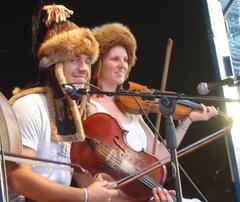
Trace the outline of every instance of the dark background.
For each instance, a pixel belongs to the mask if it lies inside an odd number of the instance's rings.
[[[89,1],[75,0],[69,1],[55,1],[56,4],[61,3],[75,11],[74,15],[72,19],[76,24],[92,28],[103,23],[117,21],[126,24],[132,31],[136,37],[138,44],[137,56],[138,58],[137,63],[133,69],[129,80],[134,81],[153,88],[160,89],[163,65],[165,57],[166,45],[168,38],[173,38],[173,48],[170,67],[168,75],[167,90],[171,90],[177,92],[189,95],[197,95],[196,88],[197,84],[204,81],[211,81],[216,80],[214,68],[210,52],[209,39],[209,35],[205,25],[203,8],[201,0],[178,0],[156,1],[157,0],[139,1],[122,0],[120,1],[105,1],[93,0]],[[33,10],[39,2],[35,0],[21,1],[15,0],[2,3],[0,15],[1,19],[0,34],[0,55],[1,67],[0,82],[1,80],[0,91],[8,98],[10,98],[13,87],[18,86],[22,87],[31,81],[37,78],[38,73],[38,69],[35,64],[31,52],[31,18]],[[221,138],[216,141],[180,159],[179,162],[209,201],[236,201],[234,187],[232,183],[225,142],[224,138]],[[219,118],[216,118],[207,122],[202,122],[194,123],[188,131],[181,145],[182,148],[224,127],[224,121]],[[183,193],[185,197],[200,197],[183,174],[181,174]],[[208,105],[214,105],[224,110],[222,103],[205,102]],[[166,184],[167,188],[172,188],[171,181]],[[217,90],[210,95],[220,95]],[[163,124],[160,131],[164,132]]]

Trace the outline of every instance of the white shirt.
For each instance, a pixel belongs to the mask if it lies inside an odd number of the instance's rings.
[[[57,161],[63,162],[70,163],[70,151],[71,143],[67,142],[57,142],[51,141],[51,130],[49,118],[49,114],[48,110],[46,97],[40,93],[34,93],[22,97],[17,100],[13,105],[13,109],[16,114],[17,119],[19,123],[20,133],[21,131],[22,141],[23,145],[31,148],[36,151],[36,157]],[[54,168],[39,166],[33,166],[33,170],[43,176],[53,181],[66,185],[70,185],[72,174],[70,171],[63,170],[59,168]]]
[[[124,136],[125,143],[132,149],[138,152],[142,150],[147,148],[147,139],[146,134],[139,122],[137,116],[131,115],[131,122],[127,123],[123,123],[119,121],[116,117],[114,117],[126,132]],[[98,112],[106,113],[111,115],[100,103],[93,99],[90,99],[90,103],[95,105],[97,109]]]

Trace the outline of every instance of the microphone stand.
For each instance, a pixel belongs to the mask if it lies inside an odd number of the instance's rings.
[[[162,97],[159,99],[160,111],[161,113],[165,119],[166,133],[166,144],[171,156],[172,165],[172,170],[174,181],[176,192],[176,194],[177,202],[182,202],[182,189],[180,176],[179,169],[177,154],[177,148],[176,133],[175,128],[172,117],[171,115],[174,113],[177,101],[176,99],[172,99],[172,100],[166,97]]]
[[[122,90],[116,91],[104,91],[100,89],[95,90],[92,90],[84,88],[78,88],[71,84],[63,84],[62,86],[65,91],[70,97],[70,98],[74,100],[78,100],[81,99],[83,95],[96,94],[103,94],[109,96],[128,96],[139,97],[147,99],[152,99],[159,98],[159,99],[163,98],[167,98],[171,100],[177,100],[181,105],[181,101],[178,100],[202,101],[209,101],[230,102],[239,102],[240,104],[240,99],[235,99],[227,98],[212,96],[188,96],[182,93],[170,93],[166,92],[156,91],[149,93],[143,93],[131,91]],[[66,86],[71,86],[71,89],[66,88]],[[182,103],[184,105],[185,105],[183,101]],[[187,103],[186,101],[186,105],[188,106]]]

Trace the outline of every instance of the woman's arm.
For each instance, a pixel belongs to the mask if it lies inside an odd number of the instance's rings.
[[[182,120],[176,128],[176,136],[177,146],[179,146],[185,135],[187,130],[192,123],[196,121],[206,121],[213,117],[217,115],[218,113],[215,107],[211,106],[206,106],[202,104],[202,110],[194,110],[189,114],[190,115],[183,120]],[[155,155],[158,159],[164,159],[170,157],[169,153],[165,147],[162,142],[158,141],[156,142],[156,146],[155,153],[153,153],[154,149],[155,136],[154,134],[145,122],[141,116],[140,115],[139,120],[139,121],[146,133],[147,137],[147,152],[148,152]]]

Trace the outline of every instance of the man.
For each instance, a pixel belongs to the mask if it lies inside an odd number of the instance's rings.
[[[86,28],[81,28],[66,19],[74,12],[60,5],[47,5],[39,12],[46,11],[47,15],[45,22],[46,28],[46,33],[37,50],[37,55],[40,72],[40,77],[38,83],[32,88],[25,89],[14,96],[10,101],[18,119],[23,145],[23,155],[70,163],[70,149],[72,141],[83,141],[85,137],[81,122],[86,102],[85,96],[78,102],[71,100],[67,94],[65,94],[61,87],[64,83],[78,83],[80,87],[84,87],[86,82],[90,81],[91,71],[91,66],[97,59],[99,50],[98,44],[90,30]],[[69,186],[72,176],[72,172],[56,168],[51,168],[25,164],[21,164],[18,168],[14,170],[8,178],[9,187],[12,192],[18,193],[10,201],[24,201],[25,197],[32,200],[39,201],[69,201],[110,201],[112,196],[117,195],[117,190],[107,189],[107,181],[95,182],[88,187],[82,189]]]

